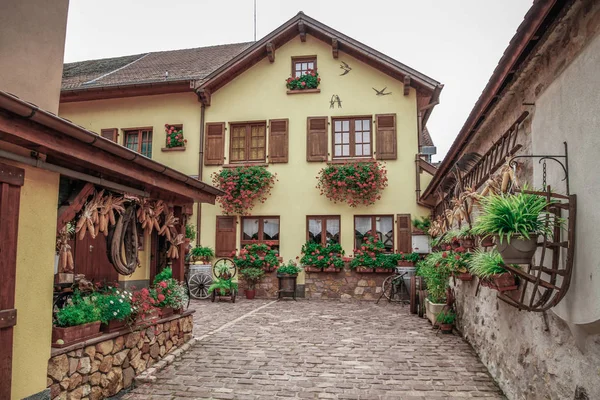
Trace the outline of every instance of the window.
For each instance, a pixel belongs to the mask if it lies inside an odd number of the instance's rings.
[[[355,118],[333,119],[333,140],[334,158],[351,157],[370,157],[372,153],[371,150],[371,117],[353,117]]]
[[[292,77],[297,78],[310,72],[311,71],[316,69],[316,56],[311,56],[309,57],[296,57],[292,58]]]
[[[376,237],[384,243],[385,251],[390,253],[394,251],[394,223],[393,216],[389,215],[389,216],[354,216],[355,242],[355,248],[358,248],[362,245],[364,236],[368,233]]]
[[[230,157],[230,162],[259,161],[265,161],[266,135],[266,122],[255,122],[257,123],[237,124],[231,124],[231,134]]]
[[[242,222],[241,245],[244,245],[254,243],[264,243],[268,242],[272,243],[271,247],[275,249],[279,249],[280,222],[279,217],[242,217]]]
[[[136,129],[128,129],[124,130],[125,138],[125,147],[137,152],[147,157],[151,158],[152,154],[152,128],[140,128]]]
[[[307,241],[311,241],[317,243],[319,243],[324,246],[331,243],[340,243],[340,216],[307,216]]]

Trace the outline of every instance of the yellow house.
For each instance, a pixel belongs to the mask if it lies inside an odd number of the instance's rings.
[[[367,231],[374,230],[382,237],[388,252],[411,252],[410,218],[429,214],[429,209],[418,202],[420,189],[426,187],[435,169],[426,161],[434,148],[426,128],[426,124],[443,86],[429,77],[303,14],[300,13],[257,42],[153,53],[65,64],[59,114],[63,117],[185,173],[205,181],[222,169],[240,166],[262,166],[278,176],[268,201],[256,205],[248,216],[224,216],[221,206],[204,204],[194,210],[200,244],[214,248],[218,256],[227,256],[250,240],[273,241],[284,260],[296,258],[307,238],[321,237],[340,242],[347,254],[351,254]],[[374,160],[385,164],[389,185],[373,205],[353,207],[330,201],[315,188],[319,170],[328,164],[349,163]],[[318,72],[320,83],[317,88],[293,90],[286,87],[286,79]],[[187,143],[179,147],[167,147],[166,132],[170,127],[181,130]],[[301,275],[299,281],[301,289],[305,278]]]

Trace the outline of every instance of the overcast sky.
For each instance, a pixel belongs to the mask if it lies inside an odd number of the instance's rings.
[[[283,0],[257,0],[257,38],[261,38],[300,11],[345,34],[388,55],[444,84],[440,105],[436,107],[428,123],[429,129],[438,148],[438,154],[434,159],[441,160],[459,131],[511,38],[531,5],[533,0],[388,0],[323,0],[306,2]],[[101,0],[70,0],[66,45],[65,62],[102,58],[163,50],[169,50],[248,41],[253,40],[253,0]]]

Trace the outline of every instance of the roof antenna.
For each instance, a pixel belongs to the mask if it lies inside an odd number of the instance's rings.
[[[254,40],[256,43],[256,0],[254,0]]]

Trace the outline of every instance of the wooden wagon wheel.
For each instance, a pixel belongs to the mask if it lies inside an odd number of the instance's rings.
[[[418,295],[417,297],[416,282],[417,277],[415,276],[411,276],[410,279],[410,292],[409,296],[410,301],[409,308],[411,314],[417,314],[418,306],[417,301]]]
[[[188,281],[190,297],[197,299],[207,299],[210,295],[208,289],[213,282],[212,277],[205,273],[196,273],[191,276]]]
[[[233,279],[237,273],[237,269],[232,259],[228,258],[221,258],[214,263],[212,268],[214,276],[220,279]]]

